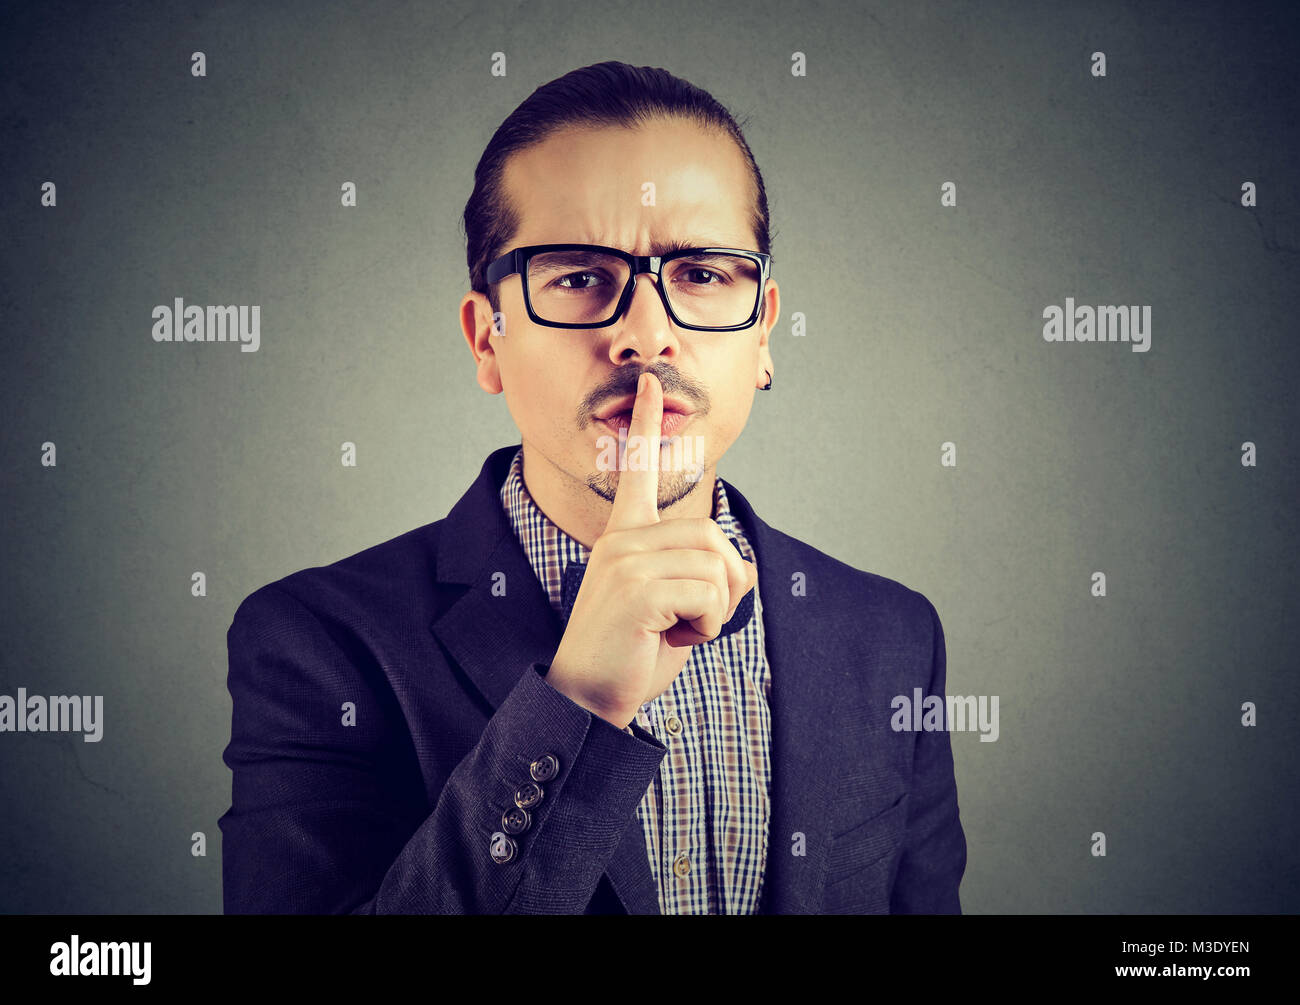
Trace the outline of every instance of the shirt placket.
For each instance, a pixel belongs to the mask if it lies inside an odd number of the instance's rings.
[[[698,705],[697,677],[702,667],[702,651],[697,647],[671,689],[665,694],[661,714],[663,741],[669,746],[673,764],[672,784],[663,801],[663,812],[672,825],[666,831],[672,841],[665,843],[661,866],[672,881],[677,913],[706,913],[710,911],[708,880],[710,852],[706,827],[712,809],[708,804],[711,794],[699,734],[701,709]]]

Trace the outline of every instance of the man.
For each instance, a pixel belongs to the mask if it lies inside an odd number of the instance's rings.
[[[712,97],[663,71],[609,63],[577,70],[537,90],[502,124],[482,157],[465,215],[471,283],[459,315],[483,390],[504,394],[522,444],[495,451],[448,517],[323,568],[307,569],[257,590],[240,605],[228,634],[234,724],[225,759],[234,772],[232,807],[222,818],[226,911],[275,913],[681,913],[956,912],[966,853],[947,732],[897,732],[889,727],[895,695],[944,695],[945,649],[939,618],[927,598],[887,579],[853,569],[765,524],[715,466],[743,429],[756,391],[773,385],[769,335],[779,315],[779,290],[769,274],[767,203],[757,166],[733,119]]]

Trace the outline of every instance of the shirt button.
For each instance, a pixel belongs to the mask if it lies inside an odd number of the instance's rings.
[[[502,832],[498,831],[491,834],[490,845],[490,853],[493,860],[499,864],[506,864],[514,858],[517,846],[511,838]]]
[[[682,732],[683,726],[682,722],[677,716],[673,715],[668,718],[666,722],[666,727],[669,734],[676,736]]]
[[[690,862],[688,854],[682,853],[677,856],[673,863],[673,871],[679,877],[684,877],[688,875],[690,871]]]
[[[549,752],[542,755],[530,764],[530,775],[535,782],[544,782],[549,781],[557,775],[559,770],[559,763],[557,758]]]

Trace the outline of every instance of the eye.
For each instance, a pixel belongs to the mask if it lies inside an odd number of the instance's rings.
[[[730,287],[735,285],[737,275],[745,275],[739,260],[731,256],[717,255],[709,255],[690,260],[683,260],[677,263],[673,275],[674,283],[679,286],[688,288],[693,292],[724,287]]]
[[[593,287],[587,285],[571,286],[565,285],[566,282],[577,277],[589,277],[594,279],[604,281],[598,273],[587,270],[580,271],[569,273],[554,280],[551,285],[557,286],[563,289],[589,289]]]
[[[699,275],[714,277],[718,282],[710,282],[706,281],[702,282],[696,281],[698,285],[717,285],[725,280],[720,274],[703,267],[693,267],[684,271],[686,275],[691,276],[701,276]]]

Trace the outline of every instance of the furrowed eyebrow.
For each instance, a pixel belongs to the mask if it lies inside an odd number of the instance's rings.
[[[675,252],[693,248],[714,247],[730,247],[715,241],[699,239],[691,240],[674,240],[657,241],[651,242],[651,249],[649,254],[656,256],[664,256]],[[608,247],[618,247],[603,240],[591,240],[577,243],[588,243]]]
[[[583,265],[589,262],[590,254],[582,251],[572,250],[568,251],[554,251],[545,253],[545,259],[536,257],[532,260],[534,268],[542,267],[543,263],[546,267],[563,268],[578,265]]]

